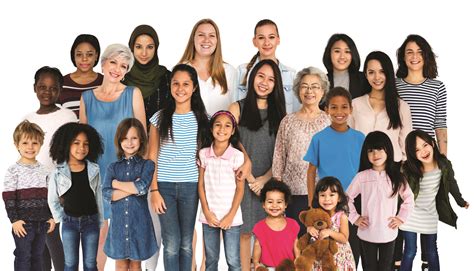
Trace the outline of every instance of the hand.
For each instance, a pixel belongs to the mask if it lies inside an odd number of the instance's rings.
[[[117,189],[117,184],[118,180],[114,179],[111,184],[112,188]]]
[[[464,207],[462,208],[468,209],[469,208],[469,204],[466,200]]]
[[[153,191],[155,192],[151,192],[151,200],[150,198],[152,209],[153,211],[158,214],[164,214],[167,208],[166,207],[164,200],[161,195],[158,191]]]
[[[54,224],[56,224],[53,218],[51,218],[47,221],[50,225],[49,228],[47,232],[48,233],[50,233],[54,231],[56,225]]]
[[[243,181],[249,177],[251,173],[251,166],[252,166],[250,161],[248,158],[248,160],[244,162],[242,166],[238,168],[236,172],[236,176],[237,180],[242,181]]]
[[[221,219],[220,224],[220,228],[224,230],[226,230],[230,229],[233,221],[234,216],[230,214],[227,214]]]
[[[23,225],[26,224],[23,220],[19,220],[13,223],[12,224],[13,231],[16,236],[20,237],[24,237],[28,234],[27,233]]]
[[[368,217],[364,216],[360,216],[355,222],[354,224],[360,228],[362,229],[366,229],[369,225],[369,221]]]
[[[400,218],[396,217],[390,217],[389,220],[389,224],[388,226],[392,229],[397,229],[402,223],[403,225],[403,221]]]
[[[324,238],[329,237],[332,230],[328,229],[323,229],[321,230],[320,230],[318,239],[321,240],[326,239]]]
[[[220,225],[220,223],[215,214],[211,211],[204,211],[204,214],[208,223],[209,226],[212,227],[219,227]]]
[[[307,234],[308,232],[311,236],[316,238],[317,240],[319,236],[319,231],[314,227],[313,226],[309,226],[308,228],[307,226]]]

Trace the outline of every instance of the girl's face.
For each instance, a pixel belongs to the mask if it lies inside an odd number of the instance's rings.
[[[409,71],[423,71],[424,61],[423,56],[423,52],[416,42],[412,41],[413,42],[408,42],[405,48],[404,57],[405,62]]]
[[[128,131],[125,137],[121,142],[120,145],[123,151],[126,158],[129,158],[137,153],[140,147],[141,142],[140,141],[137,130],[135,127],[131,127]]]
[[[283,193],[279,191],[270,191],[266,192],[266,198],[264,204],[263,202],[263,207],[268,216],[273,217],[278,217],[283,216],[287,206],[284,193]]]
[[[214,141],[223,142],[228,142],[231,136],[234,134],[235,130],[232,123],[231,119],[226,115],[223,114],[218,116],[217,117],[214,122],[212,128],[212,133],[214,140]]]
[[[305,75],[302,79],[300,85],[299,93],[299,97],[303,105],[318,105],[324,95],[324,91],[321,86],[320,78],[316,75]]]
[[[177,71],[174,75],[171,80],[171,92],[172,96],[177,104],[186,103],[190,103],[192,95],[195,89],[193,82],[188,72],[184,71]]]
[[[90,44],[86,42],[85,42],[78,44],[75,49],[74,54],[74,58],[77,69],[82,72],[88,72],[92,70],[94,65],[98,58],[98,54],[94,47]]]
[[[416,137],[416,158],[424,165],[430,165],[433,163],[434,159],[434,152],[433,148],[430,144],[419,137]]]
[[[119,83],[124,77],[127,72],[129,63],[122,57],[117,56],[112,58],[107,59],[103,65],[102,64],[102,69],[104,77],[104,80],[110,81],[112,83]]]
[[[377,60],[372,59],[374,60],[370,60],[367,64],[366,77],[369,83],[372,88],[372,90],[376,90],[380,91],[384,90],[385,83],[386,77],[383,69],[380,62]]]
[[[326,107],[327,114],[330,116],[331,120],[331,125],[334,126],[347,126],[347,122],[348,118],[352,112],[352,108],[351,103],[346,97],[342,96],[335,96],[330,99]]]
[[[22,135],[20,140],[16,146],[19,153],[20,153],[21,157],[20,161],[24,163],[32,163],[36,161],[36,157],[40,151],[41,145],[40,141],[38,139]]]
[[[268,59],[275,58],[275,52],[277,47],[280,43],[280,39],[275,26],[271,24],[267,24],[269,25],[264,25],[256,28],[256,33],[253,39],[253,44],[258,50],[260,54],[260,59]]]
[[[318,200],[319,204],[323,209],[332,213],[335,212],[337,205],[340,201],[339,195],[338,192],[334,192],[329,188],[324,191],[319,191],[318,194]]]
[[[215,51],[217,44],[217,36],[215,28],[210,24],[206,23],[198,26],[195,33],[194,38],[194,44],[195,50],[197,55],[202,56],[211,56]]]
[[[54,105],[58,98],[60,93],[60,85],[56,78],[50,74],[41,74],[39,79],[34,86],[34,90],[41,105],[46,106]]]
[[[367,153],[369,162],[372,164],[372,168],[377,171],[381,171],[385,170],[385,166],[387,158],[387,155],[384,149],[369,149]]]
[[[349,67],[351,63],[352,59],[352,56],[351,51],[346,42],[342,40],[340,40],[335,42],[331,48],[331,60],[333,67],[334,71],[346,71]]]
[[[73,140],[70,146],[69,164],[70,163],[78,163],[83,161],[87,156],[89,152],[89,142],[87,136],[84,132],[80,132]]]
[[[254,81],[254,88],[258,98],[267,98],[269,94],[271,94],[274,88],[275,84],[275,78],[273,70],[270,65],[263,65],[257,72]]]
[[[144,65],[150,62],[154,56],[156,51],[156,45],[154,41],[149,35],[143,34],[139,36],[138,36],[135,41],[133,50],[133,54],[135,58],[140,64]]]

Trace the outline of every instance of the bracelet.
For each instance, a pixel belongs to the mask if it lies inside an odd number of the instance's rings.
[[[158,192],[158,189],[152,189],[148,192]]]

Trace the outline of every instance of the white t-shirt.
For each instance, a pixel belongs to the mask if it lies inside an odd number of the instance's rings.
[[[226,93],[222,95],[222,89],[220,85],[216,82],[215,87],[213,85],[211,76],[205,81],[199,78],[199,82],[201,97],[203,101],[206,108],[207,113],[212,116],[216,112],[220,110],[228,110],[229,105],[234,101],[235,93],[237,86],[237,81],[236,69],[232,66],[230,64],[224,63],[225,76],[226,78],[228,89]]]

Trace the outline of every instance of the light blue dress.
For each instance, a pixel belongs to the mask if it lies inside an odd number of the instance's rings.
[[[123,119],[133,117],[133,95],[134,87],[127,86],[122,93],[116,100],[109,102],[100,101],[94,95],[93,90],[89,90],[83,93],[82,96],[85,106],[88,124],[95,128],[101,136],[104,149],[104,154],[99,158],[98,162],[100,169],[100,175],[102,184],[108,167],[113,162],[117,161],[117,158],[114,143],[114,137],[118,125]],[[104,219],[109,219],[111,214],[110,203],[103,201],[104,213]]]

